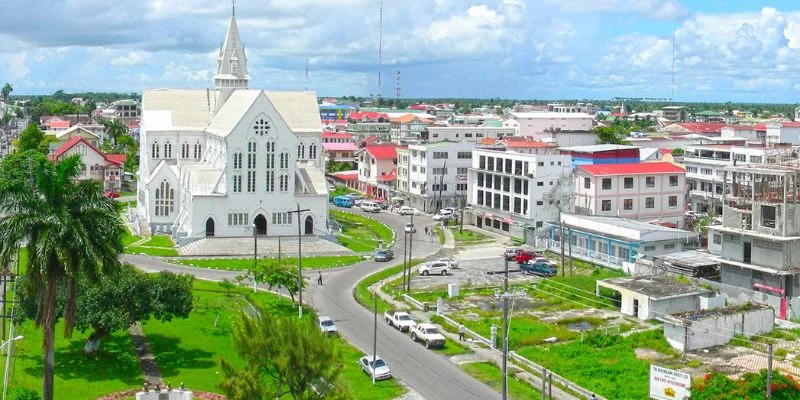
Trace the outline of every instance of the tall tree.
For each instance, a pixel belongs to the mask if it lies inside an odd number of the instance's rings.
[[[107,272],[118,270],[120,266],[118,257],[123,249],[120,239],[124,228],[117,214],[114,201],[104,197],[99,182],[77,179],[82,166],[79,156],[75,155],[56,162],[29,163],[28,180],[12,179],[0,181],[0,265],[6,265],[14,259],[21,242],[27,241],[26,285],[20,288],[37,299],[34,323],[43,330],[44,367],[43,376],[43,400],[53,400],[55,322],[59,313],[64,318],[64,337],[71,337],[76,319],[77,279],[82,276],[93,280]],[[4,160],[0,165],[0,176],[16,176],[4,169],[16,167],[14,163],[7,165]],[[63,311],[58,310],[56,299],[60,288],[65,296]]]
[[[41,150],[41,144],[45,138],[45,134],[38,127],[35,123],[31,123],[21,133],[16,145],[19,151],[36,150]]]
[[[629,131],[619,126],[615,124],[616,125],[608,126],[600,126],[596,127],[592,130],[597,136],[597,143],[616,144],[627,144],[627,141],[625,139]]]
[[[223,358],[220,362],[225,378],[216,385],[232,400],[270,400],[287,396],[299,400],[322,399],[348,399],[352,397],[336,384],[341,368],[341,354],[338,346],[334,339],[326,336],[308,319],[299,320],[295,318],[275,318],[262,305],[256,305],[255,315],[250,316],[242,312],[233,325],[233,340],[236,351],[245,362],[243,368],[238,368]]]
[[[10,83],[5,83],[1,90],[0,91],[0,95],[2,95],[3,101],[6,102],[8,101],[8,98],[13,91],[13,88]]]
[[[113,146],[116,149],[117,144],[120,137],[124,135],[127,135],[128,131],[127,127],[120,121],[115,119],[105,119],[101,121],[101,122],[105,129],[105,132],[108,137],[111,138]]]
[[[75,327],[80,331],[92,330],[83,349],[87,354],[100,350],[101,341],[109,335],[115,332],[128,329],[134,323],[147,320],[152,317],[159,321],[168,322],[175,318],[187,318],[192,309],[192,285],[193,277],[189,275],[179,275],[166,271],[156,274],[146,274],[137,270],[131,264],[124,264],[120,271],[102,276],[99,280],[94,281],[84,276],[78,277],[78,286],[77,309]],[[21,292],[19,297],[21,306],[21,318],[34,319],[36,315],[37,297],[28,297],[29,293]],[[63,310],[65,296],[61,287],[57,300],[56,308]],[[19,281],[24,285],[24,276]]]

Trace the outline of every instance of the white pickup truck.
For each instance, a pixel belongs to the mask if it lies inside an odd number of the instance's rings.
[[[441,347],[445,345],[445,337],[439,332],[437,327],[429,323],[420,323],[411,329],[411,339],[416,342],[419,341],[424,342],[426,348]]]
[[[410,331],[416,324],[411,317],[409,313],[400,311],[388,310],[383,314],[387,324],[398,329],[402,332],[406,331]]]

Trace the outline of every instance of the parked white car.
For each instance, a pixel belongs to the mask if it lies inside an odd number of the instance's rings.
[[[418,269],[418,271],[421,275],[425,276],[438,274],[439,275],[447,275],[450,271],[450,267],[449,263],[436,261],[431,262],[427,262],[421,265]]]
[[[370,201],[362,201],[359,206],[364,212],[370,212],[377,213],[381,211],[381,206],[378,204],[374,202]]]
[[[411,339],[416,342],[420,341],[424,343],[426,348],[441,347],[445,345],[445,337],[439,332],[437,327],[429,323],[421,323],[411,329]]]
[[[441,258],[435,259],[429,261],[446,263],[451,267],[449,268],[457,269],[459,264],[457,260],[451,257],[445,257]]]
[[[439,221],[443,219],[449,219],[453,217],[454,216],[453,212],[449,210],[443,209],[444,210],[440,210],[438,214],[434,215],[433,218],[434,220]]]
[[[331,318],[327,316],[320,316],[318,319],[318,325],[320,329],[323,333],[332,334],[337,334],[337,328]]]
[[[406,233],[416,233],[416,229],[414,225],[410,222],[405,224],[405,228],[404,229]]]
[[[362,370],[368,375],[376,380],[388,379],[392,377],[391,371],[385,361],[379,356],[374,356],[370,354],[366,354],[358,362]]]
[[[408,206],[401,206],[398,211],[399,214],[402,215],[415,215],[415,209]]]

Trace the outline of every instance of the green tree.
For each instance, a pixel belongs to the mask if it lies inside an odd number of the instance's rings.
[[[119,138],[123,136],[128,134],[128,130],[126,126],[120,121],[115,119],[105,119],[101,121],[101,122],[105,129],[105,132],[108,137],[111,138],[113,146],[116,150],[117,143]]]
[[[627,144],[626,138],[629,131],[628,131],[621,127],[616,125],[610,126],[600,126],[596,127],[592,130],[597,136],[597,142],[603,144],[601,143],[610,144]]]
[[[2,97],[4,102],[8,102],[8,98],[13,91],[13,86],[9,83],[5,83],[4,86],[0,90],[0,94]]]
[[[732,380],[723,374],[717,373],[706,374],[702,382],[692,385],[691,400],[733,400],[748,399],[755,400],[766,399],[766,389],[767,371],[762,369],[759,373],[746,372],[739,380]],[[800,398],[800,383],[790,375],[784,375],[780,373],[773,373],[771,384],[773,400],[791,400]]]
[[[240,369],[224,358],[220,361],[225,378],[216,385],[232,400],[270,400],[286,396],[298,400],[323,399],[347,399],[352,398],[337,382],[342,368],[341,355],[338,345],[333,338],[327,337],[309,319],[275,318],[263,306],[256,304],[256,315],[250,316],[242,312],[233,325],[233,343],[238,354],[246,363]]]
[[[19,151],[36,150],[41,151],[41,144],[45,138],[45,134],[38,127],[35,123],[31,123],[22,132],[19,138],[16,142],[16,146]]]
[[[30,164],[28,181],[14,179],[0,181],[0,265],[7,265],[15,259],[20,243],[27,240],[26,285],[19,288],[38,299],[34,323],[43,330],[43,400],[53,400],[55,323],[59,313],[64,318],[64,337],[71,337],[76,323],[77,283],[79,277],[85,276],[89,279],[96,279],[104,274],[119,269],[119,256],[123,250],[121,239],[124,228],[115,208],[115,202],[104,197],[99,183],[89,180],[77,180],[82,164],[78,155],[67,157],[57,163]],[[60,288],[64,291],[65,300],[63,312],[58,313],[56,298]],[[0,170],[13,167],[4,161],[0,165]],[[14,175],[2,171],[3,176]]]
[[[276,262],[268,262],[266,263],[259,263],[254,275],[256,282],[267,284],[270,290],[274,287],[283,288],[287,290],[294,303],[294,295],[298,293],[300,284],[298,277],[297,269],[289,266],[280,265]],[[303,277],[302,286],[305,287],[305,279]]]
[[[82,332],[93,329],[83,350],[87,353],[93,353],[99,350],[102,340],[112,333],[127,329],[136,322],[153,318],[167,323],[174,318],[187,318],[192,309],[192,285],[193,277],[189,275],[178,275],[165,271],[158,274],[149,275],[139,271],[129,264],[124,264],[120,270],[114,273],[104,275],[95,281],[84,276],[78,278],[77,313],[75,327]],[[23,319],[35,319],[38,298],[28,297],[29,293],[22,292],[20,298]],[[57,300],[56,309],[64,310],[65,295],[61,287]],[[25,285],[23,276],[20,282]]]

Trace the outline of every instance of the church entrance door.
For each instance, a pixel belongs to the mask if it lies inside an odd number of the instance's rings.
[[[214,229],[215,231],[215,226],[214,221],[213,219],[209,217],[206,222],[205,235],[207,237],[213,237],[215,234]]]
[[[259,235],[266,235],[267,231],[267,222],[265,217],[261,214],[260,214],[255,217],[254,222],[256,230],[256,234]]]
[[[311,216],[307,216],[305,220],[305,235],[309,235],[313,234],[314,228],[314,222],[312,217]]]

